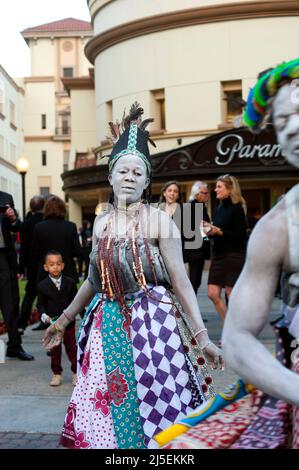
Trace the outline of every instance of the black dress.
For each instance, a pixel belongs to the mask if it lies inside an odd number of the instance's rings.
[[[196,294],[201,284],[203,271],[205,260],[210,258],[209,254],[210,250],[209,244],[202,240],[202,237],[200,231],[200,225],[202,221],[210,222],[210,220],[206,207],[204,203],[200,203],[195,200],[190,203],[190,211],[186,212],[182,212],[182,227],[186,230],[182,230],[181,234],[182,238],[183,258],[185,263],[189,263],[190,277],[190,281]],[[190,242],[197,241],[198,246],[195,248],[190,247]],[[196,209],[199,209],[199,213],[196,215]],[[200,218],[196,216],[200,214]],[[185,228],[183,223],[185,220]],[[187,203],[185,206],[187,210]]]
[[[233,287],[236,281],[239,276],[244,264],[246,251],[247,233],[247,225],[245,213],[240,203],[233,204],[229,196],[221,202],[215,213],[213,224],[222,230],[223,236],[216,235],[212,237],[213,241],[212,246],[212,257],[208,281],[207,283],[224,287]]]

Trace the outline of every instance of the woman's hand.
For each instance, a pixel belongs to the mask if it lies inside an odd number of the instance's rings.
[[[58,346],[62,341],[64,332],[64,328],[60,324],[59,326],[58,320],[50,326],[46,331],[44,336],[42,340],[42,345],[48,350],[50,350],[56,346]]]
[[[215,369],[220,368],[220,370],[224,370],[224,362],[222,352],[215,344],[211,342],[208,336],[206,328],[201,328],[195,336],[197,342],[203,353],[208,362],[208,363],[212,364],[212,368]]]
[[[205,357],[210,364],[212,364],[212,368],[215,369],[219,368],[219,369],[223,371],[224,369],[224,363],[223,356],[221,351],[214,343],[210,342],[209,341],[207,345],[206,346],[201,348]]]
[[[215,226],[211,224],[207,224],[206,226],[205,224],[205,231],[208,237],[209,236],[219,235],[221,236],[223,234],[221,229],[220,228]]]

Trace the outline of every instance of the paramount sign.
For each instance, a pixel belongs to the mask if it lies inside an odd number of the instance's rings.
[[[234,159],[244,159],[244,160],[257,158],[263,160],[268,159],[276,163],[283,163],[281,148],[280,144],[245,144],[244,139],[241,135],[231,133],[225,135],[217,142],[216,149],[215,163],[218,165],[223,166],[229,165]]]

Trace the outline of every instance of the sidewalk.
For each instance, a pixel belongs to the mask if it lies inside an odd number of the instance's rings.
[[[35,356],[35,360],[31,362],[23,362],[17,359],[11,359],[7,358],[5,364],[0,364],[0,449],[16,448],[21,449],[49,449],[58,448],[58,441],[68,404],[73,388],[71,384],[71,373],[69,364],[64,351],[63,358],[63,384],[58,387],[50,387],[49,383],[51,376],[50,359],[41,345],[41,340],[43,336],[43,331],[32,331],[32,325],[26,331],[23,337],[23,346],[26,351]],[[222,323],[215,311],[211,302],[208,298],[206,285],[207,273],[204,272],[203,286],[199,289],[198,298],[202,316],[208,320],[206,324],[212,340],[217,341],[221,338]],[[214,382],[216,387],[222,389],[235,380],[237,376],[228,368],[225,372],[214,372]],[[271,326],[267,325],[260,336],[264,344],[272,351],[274,350],[274,337]],[[274,299],[270,321],[278,317],[280,300]],[[1,339],[6,341],[6,335],[2,335]]]

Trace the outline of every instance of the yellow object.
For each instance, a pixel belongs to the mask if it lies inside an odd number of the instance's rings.
[[[161,447],[165,445],[175,438],[184,433],[189,429],[189,427],[181,424],[174,424],[169,428],[164,431],[161,432],[154,437],[156,441]]]

